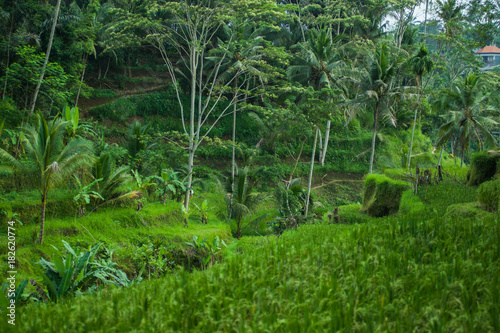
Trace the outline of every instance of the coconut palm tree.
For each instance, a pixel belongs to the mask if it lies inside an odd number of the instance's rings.
[[[54,10],[54,15],[48,44],[45,59],[41,71],[39,79],[37,83],[31,104],[30,109],[30,114],[33,114],[41,84],[42,84],[50,55],[57,22],[60,8],[61,0],[57,0],[56,6]]]
[[[93,159],[92,148],[91,142],[80,139],[74,139],[65,144],[64,137],[68,123],[60,118],[56,118],[49,122],[44,119],[41,113],[36,113],[36,126],[26,125],[22,129],[25,134],[22,143],[29,161],[28,163],[23,163],[2,149],[0,149],[0,159],[20,170],[33,173],[35,177],[41,196],[41,219],[39,239],[39,243],[42,244],[43,240],[45,217],[47,198],[49,191],[60,184],[77,170],[90,165]]]
[[[249,174],[250,170],[248,166],[242,169],[238,169],[235,178],[235,184],[232,184],[230,180],[226,185],[225,189],[226,193],[225,198],[229,209],[232,213],[232,215],[236,221],[236,236],[239,240],[242,234],[243,224],[244,219],[250,215],[260,203],[267,199],[269,197],[256,192],[249,182]],[[255,221],[263,217],[262,216],[254,220]],[[229,198],[232,194],[232,199]]]
[[[361,110],[365,110],[369,108],[373,110],[373,127],[371,154],[369,169],[369,173],[373,173],[373,166],[378,125],[382,118],[386,118],[395,128],[396,124],[396,119],[391,106],[392,99],[399,93],[399,87],[393,85],[398,72],[398,69],[402,62],[402,58],[391,56],[387,43],[382,43],[378,45],[372,57],[369,68],[364,77],[361,89],[364,92],[356,99],[354,107],[350,111],[350,116],[347,123]]]
[[[463,29],[462,24],[464,17],[462,11],[466,8],[466,4],[459,4],[457,0],[436,0],[437,5],[437,9],[436,13],[443,22],[444,24],[444,34],[449,37],[452,38],[459,33]]]
[[[427,49],[425,45],[422,45],[416,55],[411,58],[409,62],[412,72],[415,76],[415,80],[417,85],[417,105],[415,109],[414,119],[412,131],[411,141],[409,149],[408,160],[408,169],[410,169],[411,158],[414,135],[415,130],[419,104],[421,89],[421,81],[424,74],[429,72],[433,69],[434,64]]]
[[[495,138],[490,132],[487,127],[499,124],[489,116],[497,111],[487,106],[487,96],[483,94],[483,90],[481,85],[480,76],[470,72],[461,79],[456,80],[451,89],[447,90],[442,105],[449,110],[452,119],[439,128],[444,133],[438,141],[437,146],[441,146],[453,137],[455,147],[460,147],[461,155],[461,167],[465,157],[465,153],[469,151],[471,142],[476,141],[479,150],[483,149],[487,146],[494,146],[498,143]]]
[[[266,42],[260,34],[261,30],[252,28],[247,21],[242,24],[238,24],[233,27],[225,26],[224,32],[228,35],[228,39],[237,39],[236,42],[228,44],[227,47],[223,47],[213,50],[210,59],[210,65],[218,65],[222,59],[221,67],[222,73],[219,80],[226,85],[232,85],[233,101],[232,147],[231,170],[231,179],[234,184],[236,165],[235,157],[236,155],[236,129],[238,106],[239,102],[244,102],[247,98],[251,80],[253,78],[261,84],[267,79],[266,74],[262,71],[264,54],[262,52],[265,46]],[[245,92],[240,91],[246,86]]]
[[[288,76],[291,81],[297,81],[305,85],[311,85],[317,92],[326,87],[332,89],[341,85],[343,70],[346,66],[341,57],[340,46],[340,40],[344,37],[341,35],[331,38],[331,30],[323,29],[319,31],[311,30],[308,42],[299,44],[300,52],[297,59],[298,64],[289,67],[287,71]],[[320,164],[324,165],[330,132],[331,121],[328,117],[326,125],[324,144],[320,143]],[[331,102],[333,102],[332,97],[326,97]]]
[[[96,181],[91,189],[100,194],[103,198],[104,202],[110,202],[122,198],[127,191],[126,186],[132,182],[132,177],[130,173],[130,166],[121,166],[113,170],[110,155],[108,154],[103,154],[95,160],[95,162],[92,168],[92,176]]]

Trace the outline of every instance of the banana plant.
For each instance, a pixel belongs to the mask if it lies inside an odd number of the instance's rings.
[[[43,282],[47,288],[49,297],[53,302],[57,302],[63,297],[69,294],[71,294],[83,287],[93,274],[94,272],[88,269],[88,263],[95,253],[97,249],[95,246],[85,253],[83,253],[78,257],[69,245],[69,244],[63,241],[65,248],[70,252],[65,259],[59,252],[54,258],[54,263],[48,261],[42,258],[35,264],[40,264],[47,271],[42,275]],[[58,252],[60,251],[54,247]]]
[[[136,183],[136,187],[139,192],[140,193],[144,193],[148,187],[152,186],[156,186],[157,184],[151,182],[151,181],[155,176],[144,177],[140,175],[138,171],[136,170],[132,170],[132,173],[134,177]],[[142,210],[143,206],[143,204],[142,200],[143,196],[141,194],[137,200],[137,211],[138,211]]]
[[[208,213],[213,207],[210,208],[209,209],[207,200],[206,199],[202,202],[201,206],[198,206],[195,202],[194,204],[201,216],[201,223],[203,224],[207,224],[208,222]]]
[[[77,132],[90,132],[95,134],[91,126],[87,124],[80,124],[79,111],[78,107],[73,107],[65,106],[62,111],[62,118],[69,123],[68,124],[67,130],[69,137],[73,138],[77,138]]]
[[[184,183],[178,178],[178,172],[162,169],[160,176],[154,176],[154,178],[157,182],[158,186],[156,192],[162,199],[162,203],[165,204],[167,199],[167,195],[170,193],[171,197],[173,198],[178,196],[178,194],[184,194],[186,191],[186,187]]]
[[[186,209],[183,203],[181,205],[181,211],[183,215],[184,221],[184,226],[187,227],[188,227],[188,220],[191,214],[189,210]]]
[[[68,125],[67,130],[68,132],[70,137],[74,138],[78,129],[79,123],[79,111],[78,107],[69,108],[71,107],[67,106],[65,106],[63,110],[63,117],[68,123],[69,121],[69,127]]]
[[[202,255],[208,254],[202,261],[204,269],[206,268],[210,262],[210,266],[214,265],[216,256],[227,247],[226,243],[221,239],[217,235],[211,243],[207,241],[207,237],[200,242],[198,242],[198,237],[194,235],[191,242],[186,242],[186,244],[203,253]]]
[[[28,280],[23,280],[16,288],[13,294],[6,292],[9,288],[9,284],[5,281],[2,285],[2,291],[0,295],[0,305],[2,310],[7,309],[11,305],[11,301],[14,300],[14,304],[18,305],[26,302],[30,298],[28,294],[24,294],[24,291],[28,283]]]
[[[83,186],[78,177],[75,174],[74,177],[79,187],[79,191],[77,195],[73,199],[78,208],[78,216],[83,217],[85,214],[85,206],[89,204],[91,198],[98,199],[104,201],[104,199],[98,192],[91,190],[92,186],[96,183],[102,180],[102,178],[94,180],[93,182],[85,186]]]
[[[80,294],[85,291],[90,292],[97,290],[99,285],[129,286],[134,282],[129,280],[124,272],[119,270],[115,267],[116,263],[112,262],[112,253],[108,249],[104,247],[104,251],[106,259],[98,258],[98,253],[104,252],[101,249],[103,243],[92,246],[89,250],[79,253],[63,240],[63,244],[65,249],[68,254],[65,257],[58,248],[52,246],[57,252],[52,263],[42,258],[36,263],[42,266],[45,270],[42,279],[48,291],[49,300],[57,302],[62,298],[68,295],[75,294]]]

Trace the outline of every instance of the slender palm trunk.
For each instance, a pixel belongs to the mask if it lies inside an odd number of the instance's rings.
[[[441,162],[443,154],[444,148],[442,145],[440,155],[438,162],[438,166],[441,166]]]
[[[82,73],[80,82],[75,101],[75,107],[79,106],[78,105],[78,103],[84,79],[86,68],[87,59],[88,55],[86,55],[85,58],[84,63],[84,67]]]
[[[306,141],[304,138],[304,141],[302,141],[300,150],[297,158],[293,169],[290,175],[288,186],[289,186],[293,178],[293,175],[296,169],[300,159],[303,149],[304,145]]]
[[[57,22],[58,18],[61,0],[57,0],[51,31],[47,48],[46,55],[41,71],[39,79],[37,84],[35,90],[31,104],[30,111],[30,115],[32,115],[34,111],[38,94],[42,83],[50,55],[51,50]]]
[[[311,162],[309,175],[307,191],[306,199],[305,216],[307,218],[309,206],[311,189],[312,183],[313,172],[315,156],[318,134],[319,129],[316,129],[315,137],[311,157]]]
[[[420,94],[419,88],[419,84],[418,75],[416,79],[417,83],[417,105],[415,111],[413,126],[412,131],[411,140],[409,149],[408,162],[408,170],[410,170],[411,160],[413,143],[417,117],[418,113],[419,100]]]
[[[10,64],[10,53],[11,41],[13,29],[13,23],[14,21],[12,15],[11,17],[11,23],[8,41],[7,48],[7,57],[6,64],[5,68],[8,69],[8,68]],[[5,98],[7,86],[8,78],[8,71],[6,70],[5,76],[4,87],[3,86],[2,100]]]
[[[320,129],[318,133],[319,137],[319,153],[318,162],[321,162],[321,158],[323,154],[323,141],[321,131]]]
[[[428,2],[430,1],[426,0],[425,4],[425,8],[424,23],[424,39],[425,37],[426,39],[427,31],[427,22],[428,6]],[[425,39],[424,40],[424,45],[425,43]]]
[[[39,244],[42,244],[43,240],[44,231],[44,227],[46,211],[47,192],[47,188],[44,188],[44,189],[41,196],[41,204],[42,202],[41,211],[41,220],[39,238]]]
[[[329,142],[329,138],[331,126],[331,120],[327,120],[327,124],[326,129],[322,155],[320,158],[320,165],[322,166],[324,165],[327,151],[328,144]]]
[[[236,124],[236,120],[237,104],[236,99],[238,83],[238,78],[235,79],[234,88],[234,99],[235,101],[233,105],[233,117],[232,140],[232,150],[231,173],[231,183],[232,189],[230,197],[230,208],[228,214],[230,219],[232,215],[233,198],[234,194],[235,181],[234,183],[235,177],[235,171],[236,167],[235,158],[235,147],[236,143],[235,142]]]
[[[372,139],[371,158],[370,156],[369,174],[373,173],[373,166],[375,150],[376,138],[377,128],[378,118],[378,114],[379,102],[377,101],[374,112],[373,132]]]

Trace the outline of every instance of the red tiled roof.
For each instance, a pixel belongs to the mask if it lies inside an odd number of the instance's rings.
[[[499,53],[500,55],[500,48],[499,48],[495,46],[485,46],[485,47],[476,52],[477,53],[479,54],[484,53]]]

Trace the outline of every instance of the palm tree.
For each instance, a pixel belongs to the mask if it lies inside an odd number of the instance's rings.
[[[488,146],[494,146],[498,143],[495,138],[489,131],[486,126],[499,124],[487,115],[497,111],[487,106],[487,96],[483,94],[480,77],[472,72],[462,78],[455,81],[451,89],[447,90],[443,102],[443,106],[447,108],[451,114],[452,120],[444,124],[440,129],[444,133],[438,141],[437,146],[441,146],[451,138],[454,137],[456,147],[460,147],[461,153],[461,167],[463,163],[465,157],[465,153],[469,150],[471,141],[475,141],[478,145],[478,149],[481,150]]]
[[[442,0],[444,1],[437,0],[437,15],[443,20],[444,24],[444,32],[447,37],[453,38],[457,34],[463,29],[462,22],[464,18],[462,14],[462,10],[466,8],[465,4],[458,4],[456,0]]]
[[[26,133],[22,141],[29,163],[22,163],[4,150],[0,148],[0,159],[5,161],[18,169],[33,172],[36,177],[41,197],[41,219],[39,239],[39,243],[42,244],[43,240],[45,217],[45,213],[48,194],[50,190],[63,182],[68,176],[73,175],[75,171],[91,164],[93,158],[92,151],[92,146],[90,142],[82,139],[74,139],[65,144],[64,137],[68,123],[57,117],[48,123],[40,113],[36,113],[36,126],[26,125],[21,129]]]
[[[308,42],[299,44],[300,52],[298,59],[299,64],[291,66],[287,70],[289,79],[293,81],[297,81],[305,85],[309,85],[313,87],[316,92],[326,87],[330,89],[340,86],[342,70],[345,66],[345,62],[341,58],[341,53],[338,51],[340,47],[340,41],[343,36],[341,35],[331,39],[331,30],[324,29],[319,31],[311,30],[310,37]],[[325,133],[324,144],[320,143],[320,164],[324,165],[329,138],[331,121],[328,116]],[[331,103],[333,102],[331,97],[327,97]]]
[[[56,6],[54,11],[54,15],[48,44],[45,59],[41,71],[39,79],[37,83],[31,104],[30,109],[30,114],[33,114],[35,107],[39,91],[44,78],[45,72],[47,66],[51,51],[53,40],[58,19],[59,12],[60,8],[61,0],[57,0]]]
[[[261,84],[266,79],[265,74],[261,69],[263,62],[263,55],[262,51],[266,42],[260,34],[260,30],[256,29],[252,29],[248,22],[230,27],[226,26],[227,35],[231,38],[238,39],[235,43],[229,44],[229,48],[221,47],[223,48],[213,50],[211,60],[212,65],[217,65],[224,56],[221,66],[223,71],[220,77],[220,81],[230,85],[232,81],[233,96],[234,104],[233,102],[232,146],[231,171],[231,179],[234,184],[236,165],[235,157],[236,141],[236,127],[238,107],[238,103],[247,99],[251,78],[257,79]],[[246,92],[242,95],[241,88],[246,84]]]
[[[254,188],[251,187],[249,180],[249,169],[248,166],[243,169],[237,169],[235,180],[235,184],[232,184],[230,180],[226,185],[226,194],[225,196],[228,207],[236,221],[236,236],[238,239],[242,236],[243,220],[251,214],[260,203],[268,198],[268,197],[256,192]],[[254,220],[255,221],[261,218],[262,216]],[[228,197],[232,196],[232,200]]]
[[[387,118],[394,127],[396,126],[396,119],[392,111],[391,104],[392,99],[398,92],[398,87],[393,86],[400,65],[402,61],[400,58],[391,57],[387,43],[382,43],[377,46],[376,51],[372,57],[369,69],[363,80],[362,88],[363,94],[357,98],[355,107],[351,109],[351,113],[346,125],[355,116],[358,111],[363,109],[370,104],[373,111],[373,127],[371,154],[369,169],[369,173],[373,173],[373,166],[375,151],[375,147],[378,125],[381,118]]]
[[[92,176],[96,181],[91,189],[100,194],[103,198],[104,202],[109,202],[123,198],[126,191],[125,187],[132,182],[132,179],[129,166],[122,166],[113,170],[110,155],[108,154],[103,154],[95,160],[95,162],[92,168]]]
[[[424,74],[429,72],[433,69],[434,64],[425,45],[421,45],[421,46],[417,54],[411,58],[409,62],[411,67],[411,70],[415,76],[415,80],[417,85],[417,105],[415,111],[411,140],[408,157],[408,170],[410,168],[412,149],[417,118],[421,86],[421,81]]]

